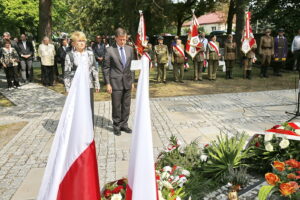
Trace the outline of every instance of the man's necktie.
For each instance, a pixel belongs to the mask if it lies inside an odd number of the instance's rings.
[[[122,47],[120,47],[121,55],[121,59],[123,67],[124,69],[126,64],[126,59],[124,51],[124,48]]]

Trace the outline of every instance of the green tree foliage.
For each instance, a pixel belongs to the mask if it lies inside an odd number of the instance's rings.
[[[294,37],[292,36],[295,35],[300,27],[299,19],[300,17],[300,4],[298,0],[264,0],[262,1],[258,0],[254,0],[250,9],[253,14],[252,20],[258,20],[266,27],[274,27],[276,31],[279,28],[284,28],[287,35],[290,40]]]

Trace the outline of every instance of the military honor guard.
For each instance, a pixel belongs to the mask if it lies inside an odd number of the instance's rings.
[[[150,62],[150,65],[149,65],[151,69],[153,67],[153,63],[154,57],[153,47],[151,43],[149,42],[149,38],[150,37],[146,36],[143,46],[144,47],[143,52],[147,53],[147,57],[148,55],[150,59],[149,58]]]
[[[215,40],[217,39],[216,35],[212,35],[210,36],[210,40],[208,43],[206,53],[207,53],[208,65],[208,79],[211,80],[216,80],[217,69],[219,65],[219,60],[221,55],[219,49],[219,43]]]
[[[284,28],[283,30],[282,28],[278,30],[278,36],[274,38],[274,59],[275,63],[274,70],[274,75],[279,76],[281,76],[280,69],[285,66],[286,58],[287,58],[288,48],[287,38],[284,35]]]
[[[166,76],[168,64],[169,53],[167,45],[164,45],[163,42],[164,38],[161,36],[159,36],[158,39],[158,45],[155,45],[154,49],[155,53],[155,62],[157,66],[158,73],[157,74],[157,80],[158,84],[160,82],[166,83]]]
[[[233,37],[232,34],[229,34],[225,43],[224,50],[224,56],[226,67],[226,79],[233,79],[232,71],[236,60],[237,48],[236,42],[233,41]]]
[[[268,76],[268,69],[271,63],[272,56],[274,55],[274,40],[272,36],[270,35],[271,33],[271,29],[266,29],[265,31],[265,35],[261,37],[260,42],[259,49],[259,53],[261,56],[261,72],[260,76],[263,77],[267,78]]]
[[[181,41],[180,37],[177,37],[175,46],[174,44],[172,48],[172,60],[174,76],[174,81],[177,82],[184,83],[183,80],[184,74],[185,56],[184,50],[185,48],[183,44],[182,43],[182,39]]]

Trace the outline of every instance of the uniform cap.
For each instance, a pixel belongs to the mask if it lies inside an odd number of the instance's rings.
[[[159,36],[158,39],[159,40],[163,40],[164,39],[163,36]]]

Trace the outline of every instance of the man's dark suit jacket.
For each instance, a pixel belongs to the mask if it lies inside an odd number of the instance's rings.
[[[57,53],[58,58],[57,56],[59,63],[64,64],[67,52],[69,51],[68,48],[70,47],[66,47],[64,50],[63,46],[60,46],[58,49],[58,55]]]
[[[20,56],[23,55],[27,55],[31,54],[31,56],[27,59],[32,59],[34,54],[34,49],[32,43],[28,41],[26,41],[26,49],[25,49],[22,41],[19,41],[17,44],[18,48],[17,50],[19,54],[21,59],[26,59]]]
[[[134,53],[133,48],[127,45],[126,44],[124,48],[126,56],[126,63],[124,67],[123,66],[121,61],[121,57],[118,50],[117,45],[113,45],[113,46],[107,48],[107,51],[105,55],[105,60],[103,70],[106,83],[111,85],[113,90],[127,90],[131,89],[133,81],[134,81],[134,73],[132,73],[130,69],[131,63],[131,62],[134,58]]]
[[[106,51],[106,48],[104,44],[102,43],[98,44],[100,43],[95,43],[92,47],[97,63],[98,62],[100,61],[96,58],[103,57],[103,59],[104,59]]]

